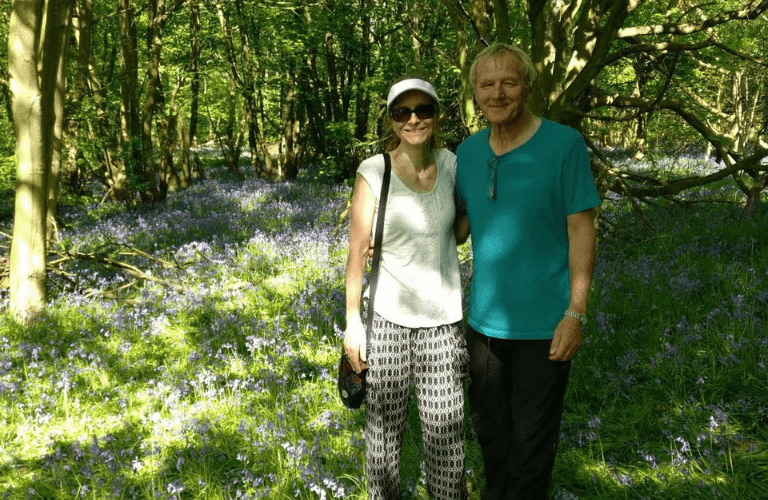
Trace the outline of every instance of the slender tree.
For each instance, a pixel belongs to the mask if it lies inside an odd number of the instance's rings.
[[[149,0],[147,16],[148,16],[146,39],[148,56],[146,89],[142,112],[142,126],[141,130],[142,146],[142,168],[143,186],[140,193],[144,201],[157,201],[165,198],[168,188],[168,182],[173,177],[173,173],[166,170],[160,173],[161,185],[158,185],[157,174],[157,168],[154,157],[155,148],[153,138],[153,123],[156,113],[161,115],[164,108],[165,100],[161,75],[161,59],[164,29],[168,16],[165,0]],[[162,143],[166,143],[167,124],[162,123],[158,132]],[[164,162],[163,165],[166,169],[170,166]]]
[[[12,314],[18,321],[29,322],[44,309],[47,290],[46,273],[49,203],[54,204],[57,197],[50,192],[54,189],[61,149],[61,134],[63,119],[63,101],[70,6],[69,0],[48,0],[44,2],[29,0],[13,0],[9,33],[9,58],[10,86],[16,136],[17,171],[13,237],[10,258],[10,305]]]
[[[191,178],[199,173],[199,159],[197,155],[197,146],[196,139],[198,123],[200,80],[200,45],[199,41],[200,31],[200,7],[199,0],[189,0],[188,5],[190,18],[189,23],[190,43],[189,64],[187,69],[191,80],[190,86],[191,96],[189,123],[187,128],[181,107],[179,107],[178,114],[181,142],[181,168],[180,181],[182,189],[189,187]],[[190,150],[195,147],[195,153],[194,164],[198,166],[193,169],[193,162],[190,158]]]
[[[115,186],[120,186],[120,177],[127,177],[133,190],[143,177],[142,173],[144,164],[141,143],[142,139],[138,88],[139,84],[138,40],[133,0],[117,0],[119,31],[121,72],[120,85],[120,139],[122,154],[126,161],[125,172],[115,172],[113,177]],[[155,186],[153,177],[149,186]],[[150,194],[151,199],[151,187],[146,187]],[[122,197],[119,193],[115,197]]]
[[[242,134],[238,134],[236,128],[237,116],[238,86],[243,87],[237,60],[237,53],[232,32],[230,18],[230,12],[221,0],[215,0],[216,7],[226,52],[226,58],[229,65],[229,94],[227,102],[227,118],[224,136],[217,135],[220,146],[224,153],[229,170],[240,177],[239,161],[242,141]]]
[[[43,111],[43,124],[45,128],[45,161],[50,167],[50,174],[46,183],[46,228],[47,243],[58,238],[57,231],[58,199],[62,160],[64,119],[66,94],[66,72],[68,60],[69,31],[71,20],[71,12],[72,0],[47,0],[45,20],[46,24],[43,41],[41,87],[42,95],[45,100]]]

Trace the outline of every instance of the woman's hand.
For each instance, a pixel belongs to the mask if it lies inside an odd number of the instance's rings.
[[[344,346],[346,354],[354,371],[358,374],[369,367],[366,361],[366,329],[358,315],[347,319],[347,327],[345,331],[344,342]]]

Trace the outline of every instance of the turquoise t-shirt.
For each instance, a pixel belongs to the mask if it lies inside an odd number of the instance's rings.
[[[490,129],[486,129],[466,139],[458,148],[457,185],[458,194],[468,213],[472,238],[473,258],[473,271],[468,322],[474,329],[487,336],[510,339],[550,339],[570,300],[570,281],[568,263],[568,243],[566,219],[568,215],[595,207],[600,203],[591,173],[588,154],[583,138],[576,130],[542,118],[540,128],[525,144],[497,158],[488,142]],[[489,161],[494,158],[497,164],[497,195],[495,200],[488,199],[487,190],[490,177]]]

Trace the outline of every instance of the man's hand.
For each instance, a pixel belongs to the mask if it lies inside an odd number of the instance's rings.
[[[572,359],[576,354],[582,342],[582,323],[576,319],[569,316],[564,316],[556,328],[551,346],[549,359],[553,361],[566,361]]]
[[[366,329],[358,315],[347,319],[347,327],[345,331],[344,342],[345,351],[352,367],[358,374],[369,367],[366,361]]]

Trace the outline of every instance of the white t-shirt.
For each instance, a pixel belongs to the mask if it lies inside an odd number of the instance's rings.
[[[374,307],[377,314],[391,322],[409,328],[430,327],[453,323],[462,320],[461,290],[458,257],[453,226],[455,215],[454,195],[456,167],[456,155],[445,149],[436,149],[435,154],[437,169],[437,177],[434,188],[426,193],[418,193],[412,190],[392,171],[385,217],[379,278]],[[366,180],[378,203],[384,170],[384,155],[377,155],[363,161],[357,172]],[[374,214],[373,231],[375,235],[376,218]]]

